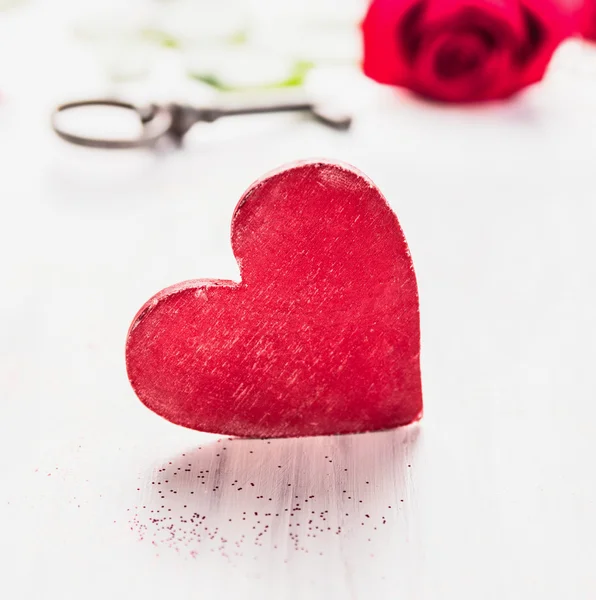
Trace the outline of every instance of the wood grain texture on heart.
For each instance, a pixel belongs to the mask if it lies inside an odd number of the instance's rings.
[[[127,371],[134,390],[144,405],[175,424],[207,432],[250,437],[285,437],[370,431],[406,425],[422,417],[418,291],[411,256],[397,218],[374,183],[351,166],[323,161],[309,161],[285,166],[254,183],[239,201],[232,219],[231,242],[240,270],[241,282],[200,279],[177,284],[158,293],[139,311],[130,328],[126,348]]]

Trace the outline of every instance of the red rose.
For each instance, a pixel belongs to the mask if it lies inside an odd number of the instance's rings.
[[[542,79],[554,51],[563,39],[573,33],[573,13],[555,0],[373,0],[363,24],[364,44],[364,74],[379,82],[407,87],[422,95],[439,100],[455,102],[481,101],[508,97],[517,91]]]

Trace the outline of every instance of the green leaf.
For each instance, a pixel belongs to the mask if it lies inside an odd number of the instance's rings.
[[[239,30],[231,34],[227,39],[227,43],[234,46],[243,45],[247,43],[249,37],[247,30]]]
[[[148,29],[142,29],[139,33],[142,40],[154,43],[166,48],[172,48],[176,49],[181,47],[181,43],[179,39],[163,30],[146,28]]]
[[[296,87],[300,87],[304,84],[306,77],[315,65],[310,61],[304,61],[300,60],[294,62],[290,71],[287,77],[279,81],[253,85],[241,86],[230,85],[223,81],[215,73],[201,73],[189,72],[191,78],[206,84],[222,92],[236,92],[247,91],[270,90]]]

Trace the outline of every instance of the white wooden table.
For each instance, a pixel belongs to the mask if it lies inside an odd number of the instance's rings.
[[[591,599],[596,597],[596,381],[596,235],[596,60],[594,52],[573,44],[563,50],[546,83],[506,105],[466,111],[425,104],[350,78],[342,84],[357,116],[354,130],[345,136],[292,116],[257,119],[195,131],[182,151],[114,153],[78,149],[53,138],[46,124],[51,104],[96,86],[77,55],[68,55],[61,39],[34,53],[25,49],[24,32],[41,35],[43,19],[32,22],[22,17],[0,32],[5,78],[0,113],[0,198],[5,216],[0,222],[0,327],[1,597],[9,599],[299,599]],[[314,156],[337,158],[361,168],[379,185],[400,219],[412,251],[420,285],[425,416],[418,426],[370,435],[270,441],[220,439],[175,427],[147,411],[135,397],[126,378],[123,349],[127,328],[138,307],[157,290],[181,280],[198,277],[234,278],[238,274],[227,234],[237,198],[254,179],[284,162]],[[8,59],[20,55],[19,69]]]

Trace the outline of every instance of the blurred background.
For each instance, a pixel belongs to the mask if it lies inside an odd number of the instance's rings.
[[[365,79],[360,70],[362,47],[360,25],[368,5],[367,0],[309,0],[302,2],[266,0],[223,0],[216,3],[200,0],[130,0],[126,2],[85,0],[0,0],[0,91],[3,125],[9,127],[16,114],[27,114],[26,122],[38,128],[56,103],[83,98],[112,96],[143,102],[185,101],[200,105],[222,102],[237,103],[262,99],[308,98],[326,102],[353,112],[371,112],[371,96],[391,98],[390,102],[408,103],[411,99],[405,91],[383,90]],[[591,43],[572,40],[559,49],[550,71],[596,73],[596,54]],[[101,111],[89,111],[84,121],[91,133],[113,127],[135,127],[131,120],[110,112],[109,119],[101,119]],[[221,127],[236,130],[244,126],[236,123]],[[18,126],[23,135],[27,125],[22,122]]]
[[[313,81],[314,71],[327,71],[356,70],[362,52],[358,24],[367,8],[363,0],[290,2],[225,0],[217,3],[200,0],[69,1],[3,0],[0,4],[2,94],[5,102],[18,99],[19,104],[44,97],[56,100],[88,95],[120,95],[145,94],[152,99],[210,101],[216,92],[248,92],[299,88]]]

